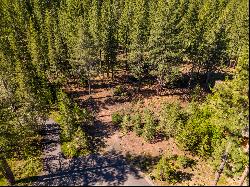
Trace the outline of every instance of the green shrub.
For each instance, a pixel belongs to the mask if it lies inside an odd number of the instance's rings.
[[[143,129],[142,136],[146,141],[150,141],[154,139],[156,132],[156,126],[154,117],[153,112],[149,111],[150,110],[145,110],[144,113],[144,117],[143,115],[145,122]]]
[[[141,117],[140,113],[136,112],[138,113],[135,113],[135,114],[131,116],[131,122],[133,126],[133,131],[139,136],[142,134],[143,130],[143,126]]]
[[[183,169],[190,167],[192,167],[195,163],[196,162],[192,159],[182,155],[180,155],[179,157],[178,155],[176,162],[176,166],[179,168],[185,168]]]
[[[69,141],[71,142],[63,142],[61,146],[62,153],[68,158],[71,158],[75,156],[78,156],[78,153],[76,147],[73,142]]]
[[[222,131],[219,126],[213,123],[211,123],[210,118],[213,114],[212,115],[211,111],[204,107],[205,108],[194,107],[195,111],[193,111],[185,126],[181,131],[181,132],[177,134],[176,139],[177,139],[177,143],[186,150],[190,151],[196,154],[207,157],[210,156],[213,152],[215,147],[215,143],[222,138]]]
[[[194,89],[193,89],[191,93],[191,97],[192,101],[201,101],[202,97],[201,92],[202,94],[202,88],[198,85],[200,84],[196,85]]]
[[[174,66],[170,68],[171,70],[172,71],[168,72],[164,78],[165,78],[165,83],[169,85],[169,86],[173,86],[174,85],[177,80],[178,82],[178,80],[181,76],[181,72],[179,67],[176,67]]]
[[[120,124],[123,120],[123,119],[122,115],[118,112],[116,112],[112,114],[112,123],[116,125]]]
[[[174,137],[180,132],[183,127],[184,123],[186,123],[187,117],[187,115],[182,108],[181,109],[180,103],[176,102],[174,103],[168,103],[164,104],[160,113],[159,122],[159,126],[157,127],[158,131],[163,132],[166,137]]]
[[[163,156],[160,160],[156,166],[156,168],[153,172],[153,176],[158,180],[171,182],[172,183],[176,182],[174,177],[176,172],[176,170],[174,166],[174,158],[167,156]]]
[[[69,158],[80,156],[84,156],[89,154],[90,152],[88,146],[87,136],[86,135],[83,130],[82,130],[79,126],[77,130],[72,137],[72,140],[67,142],[63,142],[61,148],[64,155]]]
[[[10,166],[13,170],[13,172],[17,179],[18,178],[22,178],[31,177],[39,174],[42,170],[42,166],[43,166],[41,157],[30,157],[24,160],[16,160],[14,159],[10,161]]]
[[[117,86],[113,89],[113,96],[122,96],[123,95],[124,97],[125,92],[125,88],[123,86],[119,85]]]
[[[125,114],[122,119],[121,127],[123,132],[126,133],[130,130],[131,130],[131,129],[130,115],[129,114]]]

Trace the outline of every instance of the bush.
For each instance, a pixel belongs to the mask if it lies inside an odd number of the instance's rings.
[[[176,137],[179,144],[181,146],[186,150],[193,152],[202,156],[211,156],[212,152],[213,152],[215,147],[215,143],[222,138],[222,132],[220,128],[214,124],[213,124],[209,121],[209,117],[212,115],[210,111],[206,110],[205,109],[201,110],[197,107],[196,110],[189,119],[187,123],[180,133],[178,133]]]
[[[166,103],[162,108],[161,112],[160,113],[158,130],[161,132],[163,132],[166,137],[174,137],[180,132],[183,127],[184,123],[186,123],[187,117],[187,115],[181,107],[179,103]]]
[[[80,156],[84,156],[89,154],[90,153],[89,151],[87,137],[83,130],[79,127],[78,128],[76,132],[75,132],[72,140],[67,142],[63,142],[61,148],[64,155],[69,158]]]
[[[121,125],[122,131],[125,133],[129,131],[131,127],[130,119],[130,115],[129,114],[125,114],[123,117]]]
[[[124,96],[125,92],[125,88],[120,85],[116,86],[113,90],[113,96]]]
[[[157,179],[162,181],[166,181],[174,183],[175,182],[176,182],[174,177],[176,172],[176,170],[174,166],[174,157],[164,156],[160,159],[160,160],[156,166],[156,168],[153,172],[153,176]]]
[[[191,95],[191,100],[193,101],[197,101],[197,102],[202,100],[203,96],[202,98],[202,88],[198,85],[200,84],[196,85],[194,89],[192,90]]]
[[[18,178],[22,178],[31,177],[39,174],[42,170],[43,165],[41,157],[30,157],[24,160],[15,160],[13,159],[10,163],[11,167],[13,168],[13,172],[16,177]]]
[[[140,113],[136,112],[138,113],[135,113],[135,114],[131,116],[131,122],[133,126],[133,130],[139,137],[143,132],[143,126],[141,117]]]
[[[190,167],[192,167],[195,163],[196,162],[192,159],[182,155],[180,155],[179,157],[178,155],[176,162],[176,166],[179,168],[185,168],[183,169]]]
[[[166,73],[165,80],[166,84],[170,86],[170,87],[175,85],[175,82],[179,81],[178,80],[182,75],[181,76],[181,72],[179,68],[180,67],[173,67],[175,66],[171,67],[171,71],[167,74]]]
[[[120,124],[123,120],[123,119],[121,114],[117,112],[116,112],[112,114],[112,123],[116,125]]]
[[[152,112],[148,110],[145,110],[144,113],[145,124],[143,128],[142,136],[144,137],[146,141],[150,141],[154,139],[156,132],[156,126],[154,116]]]

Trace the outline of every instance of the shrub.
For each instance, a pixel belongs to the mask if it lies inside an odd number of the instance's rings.
[[[152,112],[148,110],[145,110],[144,113],[145,124],[144,125],[142,135],[145,139],[146,141],[150,141],[154,139],[156,132],[156,126],[154,116]]]
[[[192,159],[182,155],[180,155],[179,157],[178,155],[176,162],[176,166],[179,168],[185,168],[192,167],[195,163],[196,162]]]
[[[143,128],[142,121],[140,113],[136,112],[138,113],[135,113],[135,114],[131,116],[131,122],[133,126],[133,130],[139,137],[143,132]]]
[[[123,117],[121,125],[122,131],[125,133],[129,131],[131,127],[130,119],[130,115],[129,114],[125,114]]]
[[[120,124],[123,120],[122,115],[118,112],[116,112],[112,114],[112,123],[116,125]]]
[[[194,89],[192,90],[191,95],[191,100],[194,101],[201,101],[202,99],[202,88],[198,85],[200,84],[196,85]]]
[[[67,142],[63,142],[61,147],[62,151],[65,156],[70,158],[80,156],[84,156],[90,153],[88,148],[88,144],[87,137],[83,130],[79,127],[78,128],[76,132],[75,132],[72,140]]]
[[[31,177],[37,175],[42,171],[43,165],[41,157],[28,157],[30,158],[20,160],[12,159],[10,162],[10,167],[13,168],[13,172],[17,179],[18,178],[24,178]]]
[[[77,152],[76,146],[75,146],[73,142],[69,141],[70,142],[63,142],[61,146],[62,153],[68,158],[71,158],[78,155]]]
[[[179,68],[180,67],[171,67],[171,71],[167,74],[166,73],[165,80],[166,84],[170,86],[171,87],[175,85],[175,81],[176,83],[181,76],[181,72]]]
[[[153,176],[157,179],[163,181],[175,182],[175,180],[174,176],[176,172],[176,170],[174,166],[174,158],[172,157],[167,156],[163,156],[160,160],[156,166],[156,168],[153,172]]]
[[[196,110],[189,119],[187,123],[180,133],[178,133],[176,137],[179,144],[181,146],[186,150],[193,152],[202,156],[211,156],[212,152],[213,152],[215,147],[214,146],[216,142],[222,138],[222,132],[220,128],[214,124],[211,124],[209,117],[212,115],[210,111],[206,110],[205,109],[201,110],[197,107]]]
[[[116,86],[113,90],[113,96],[120,96],[124,95],[125,89],[125,88],[120,85]]]
[[[175,137],[180,131],[183,127],[183,125],[186,121],[187,119],[187,115],[181,107],[179,103],[168,103],[164,104],[160,113],[158,130],[161,132],[163,132],[166,137]]]

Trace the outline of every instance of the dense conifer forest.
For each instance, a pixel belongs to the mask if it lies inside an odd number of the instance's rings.
[[[248,146],[249,126],[249,2],[245,0],[71,0],[0,0],[0,181],[0,185],[21,185],[35,182],[34,176],[39,175],[43,170],[43,161],[44,129],[48,119],[52,119],[59,125],[61,150],[65,158],[78,158],[99,153],[98,143],[104,141],[104,137],[96,138],[96,131],[101,128],[98,124],[105,124],[100,116],[102,110],[109,111],[110,122],[105,127],[107,131],[114,127],[122,140],[134,136],[152,149],[161,142],[166,146],[168,141],[179,150],[175,153],[163,150],[155,157],[139,153],[134,156],[132,151],[125,157],[144,172],[155,184],[168,185],[186,185],[185,180],[193,181],[192,185],[201,185],[197,172],[188,177],[182,173],[196,170],[194,164],[212,168],[203,185],[247,185],[249,181],[249,150]],[[95,96],[99,93],[111,93],[103,103]],[[158,98],[161,102],[153,105],[153,98]],[[112,106],[112,110],[105,110],[104,105]],[[147,105],[145,99],[152,99]],[[179,99],[171,99],[175,94]]]

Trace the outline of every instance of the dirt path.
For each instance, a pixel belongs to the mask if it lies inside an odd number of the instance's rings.
[[[70,159],[66,159],[62,157],[59,134],[60,130],[58,125],[52,120],[46,122],[44,129],[44,153],[43,157],[44,161],[44,167],[43,171],[40,176],[36,177],[36,179],[33,185],[38,186],[74,186],[78,185],[97,186],[108,186],[112,185],[117,186],[151,186],[152,184],[146,179],[142,175],[140,171],[130,166],[126,161],[125,157],[117,151],[113,149],[113,145],[109,145],[107,146],[109,150],[106,149],[105,153],[99,154],[92,154],[86,157],[81,157]],[[105,117],[101,117],[102,113],[101,112],[98,119],[103,121],[103,123],[111,122]],[[105,114],[107,113],[109,109],[101,111]]]

